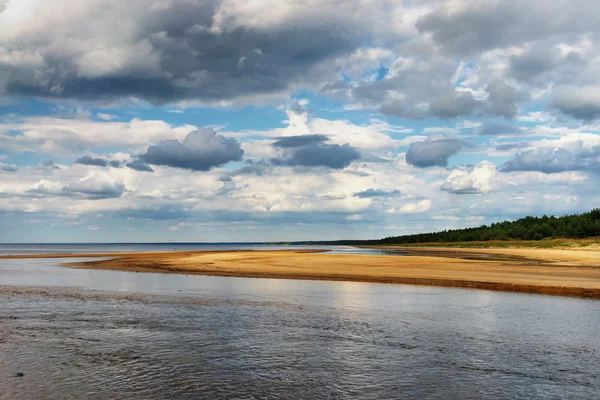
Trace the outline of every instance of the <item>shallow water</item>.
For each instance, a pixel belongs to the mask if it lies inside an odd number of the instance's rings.
[[[0,399],[109,399],[320,398],[539,399],[600,399],[600,302],[591,300],[459,289],[361,283],[232,278],[77,270],[56,267],[58,260],[0,260]],[[24,377],[12,376],[23,371]]]
[[[79,254],[92,253],[140,252],[175,251],[196,251],[219,250],[280,250],[325,249],[334,253],[347,254],[399,254],[399,252],[387,250],[359,248],[351,246],[304,245],[278,245],[243,243],[105,243],[81,243],[67,244],[0,244],[0,255],[48,254],[69,253]]]

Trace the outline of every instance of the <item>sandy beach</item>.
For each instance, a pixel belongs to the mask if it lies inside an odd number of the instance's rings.
[[[156,273],[169,273],[243,277],[372,282],[444,286],[571,296],[591,298],[600,298],[600,251],[576,249],[470,249],[385,247],[401,252],[403,256],[336,254],[313,250],[169,252],[158,253],[118,253],[86,254],[85,257],[103,257],[103,259],[75,263],[66,261],[61,265],[72,268],[102,269]],[[82,254],[50,254],[46,255],[0,256],[0,258],[63,258],[82,257]]]

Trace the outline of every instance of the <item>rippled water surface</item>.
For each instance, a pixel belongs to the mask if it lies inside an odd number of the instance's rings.
[[[0,260],[0,399],[185,399],[354,398],[377,399],[399,398],[456,399],[600,399],[600,302],[592,300],[444,288],[358,283],[209,277],[63,269],[57,266],[57,260]]]
[[[285,245],[241,243],[105,243],[78,243],[70,244],[0,244],[0,255],[47,254],[67,253],[82,254],[88,253],[127,252],[184,251],[229,250],[274,250],[283,249],[287,250],[300,249],[325,249],[335,253],[356,254],[400,254],[396,251],[362,248],[347,246],[309,245]]]

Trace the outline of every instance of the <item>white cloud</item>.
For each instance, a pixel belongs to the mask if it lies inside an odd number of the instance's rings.
[[[55,155],[77,155],[90,148],[118,148],[124,151],[139,151],[151,143],[158,143],[163,140],[172,139],[183,140],[187,134],[198,128],[190,125],[173,126],[161,120],[143,120],[135,118],[128,122],[104,122],[87,119],[67,119],[52,117],[28,117],[20,120],[0,123],[0,149],[15,153],[21,153],[26,151],[43,153]]]
[[[416,203],[408,203],[404,205],[397,209],[392,209],[388,210],[388,213],[393,214],[397,213],[404,214],[414,214],[427,212],[431,208],[432,202],[427,199],[420,201]]]
[[[108,113],[97,113],[97,117],[101,119],[101,120],[108,121],[118,118],[116,116]]]
[[[308,112],[302,108],[298,109],[290,108],[285,111],[288,118],[285,122],[288,126],[284,128],[267,131],[248,131],[244,132],[246,136],[280,137],[281,136],[294,136],[314,134],[323,134],[328,136],[331,143],[342,145],[346,143],[353,147],[370,150],[385,149],[392,149],[402,144],[402,142],[391,138],[389,133],[409,133],[413,131],[408,129],[391,125],[378,120],[372,120],[369,124],[363,125],[357,125],[345,120],[332,120],[321,118],[310,118]],[[413,141],[420,140],[421,137],[416,136]],[[230,134],[230,132],[224,132],[224,134]]]
[[[495,187],[495,180],[497,173],[495,164],[485,161],[470,169],[465,167],[454,168],[440,188],[454,194],[479,194],[491,192]]]

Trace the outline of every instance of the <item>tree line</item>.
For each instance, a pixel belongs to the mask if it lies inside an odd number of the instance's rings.
[[[549,216],[535,217],[529,216],[513,221],[506,221],[478,227],[448,230],[436,232],[389,237],[375,241],[379,244],[403,244],[433,242],[457,242],[503,240],[541,240],[547,238],[570,238],[577,239],[600,236],[600,209],[596,208],[586,213],[559,217]]]

